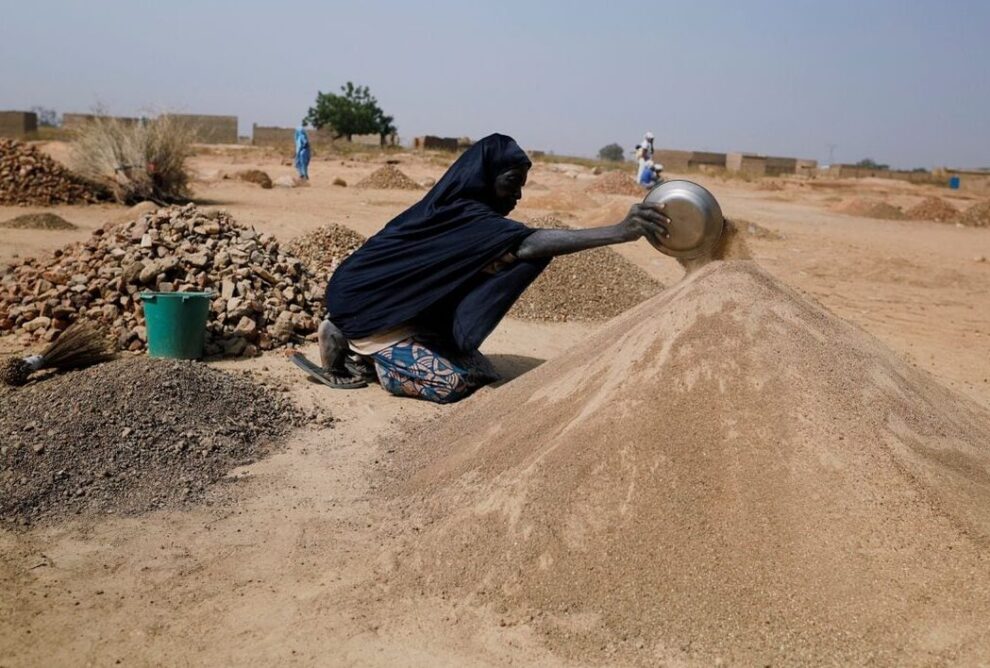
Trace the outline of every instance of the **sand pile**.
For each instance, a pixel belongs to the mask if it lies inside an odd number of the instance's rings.
[[[266,172],[256,169],[251,169],[238,172],[236,178],[242,181],[253,183],[258,185],[264,189],[270,189],[274,186],[272,180]]]
[[[43,213],[25,214],[15,217],[0,223],[0,227],[16,229],[66,230],[78,229],[76,225],[55,214],[44,212]]]
[[[134,513],[199,500],[207,493],[210,485],[224,478],[233,467],[250,462],[265,454],[270,444],[299,421],[297,410],[277,393],[256,384],[243,375],[225,373],[201,364],[134,357],[39,381],[19,389],[0,387],[0,432],[3,436],[0,463],[0,520],[23,524],[73,516],[78,513]]]
[[[661,291],[664,286],[610,248],[598,248],[555,258],[537,280],[527,289],[509,312],[509,316],[522,319],[547,321],[606,320],[627,310]],[[530,220],[531,227],[558,229],[571,229],[553,216]]]
[[[32,146],[11,139],[0,139],[0,205],[47,205],[95,202],[99,199],[97,189],[73,174],[66,168]]]
[[[291,240],[287,245],[287,250],[299,259],[322,280],[327,280],[343,260],[354,252],[366,241],[366,237],[344,226],[331,223]]]
[[[53,340],[78,317],[85,316],[110,326],[122,349],[142,350],[148,338],[139,293],[144,291],[179,292],[210,290],[216,293],[208,326],[207,353],[249,356],[315,332],[322,309],[324,285],[313,277],[299,260],[283,251],[272,235],[258,233],[239,224],[223,211],[204,211],[191,204],[158,209],[127,224],[98,230],[85,242],[59,249],[50,258],[29,258],[0,271],[0,333],[24,333],[24,343]]]
[[[990,201],[985,201],[971,206],[964,211],[952,221],[965,226],[976,227],[990,227]]]
[[[359,188],[382,189],[417,190],[422,190],[421,186],[393,165],[385,165],[357,183],[355,187]]]
[[[905,216],[910,219],[921,220],[929,220],[939,222],[947,222],[956,217],[959,213],[955,207],[941,198],[936,196],[930,196],[923,199],[921,202],[905,211]]]
[[[905,218],[905,214],[900,207],[881,201],[858,198],[854,198],[837,206],[835,210],[848,215],[887,220],[900,220]]]
[[[711,263],[669,290],[623,315],[578,346],[506,385],[477,395],[456,413],[396,449],[396,512],[418,527],[382,576],[403,592],[437,594],[461,604],[487,605],[507,625],[530,624],[559,652],[576,659],[624,664],[836,665],[977,664],[990,652],[990,413],[917,371],[873,338],[782,285],[749,261]]]
[[[587,192],[594,193],[624,195],[632,195],[642,197],[646,194],[646,189],[637,184],[630,174],[623,171],[609,171],[598,178],[586,188]]]

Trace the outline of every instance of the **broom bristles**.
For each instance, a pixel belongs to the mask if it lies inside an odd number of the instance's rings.
[[[63,332],[42,354],[44,368],[77,369],[111,360],[116,356],[116,350],[103,328],[90,321],[77,321]]]

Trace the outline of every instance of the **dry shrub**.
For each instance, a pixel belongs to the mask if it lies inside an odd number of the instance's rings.
[[[147,200],[161,204],[185,201],[189,196],[189,176],[185,163],[191,152],[195,129],[185,122],[166,115],[141,123],[127,123],[100,113],[73,133],[72,168],[83,177],[108,187],[118,202],[129,204]]]

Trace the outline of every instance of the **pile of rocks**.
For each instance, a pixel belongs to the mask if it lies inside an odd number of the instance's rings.
[[[603,247],[557,257],[522,295],[509,312],[509,316],[521,319],[558,322],[569,321],[597,321],[610,319],[660,292],[664,286],[610,248]],[[531,227],[549,229],[572,229],[552,215],[530,220]]]
[[[237,223],[224,211],[204,211],[192,204],[163,208],[124,225],[97,230],[89,240],[60,249],[47,259],[26,259],[11,267],[0,267],[0,333],[21,333],[24,346],[36,341],[52,341],[73,321],[82,315],[109,325],[123,350],[144,350],[148,338],[139,294],[144,291],[213,291],[216,295],[211,306],[206,349],[207,355],[251,356],[301,337],[314,335],[322,308],[323,288],[300,260],[284,252],[271,234],[260,234]]]
[[[236,178],[242,181],[253,183],[258,185],[264,189],[271,189],[273,186],[273,181],[267,173],[258,169],[251,169],[249,170],[244,170],[237,173]]]
[[[854,198],[840,204],[836,209],[837,211],[848,215],[878,219],[887,220],[901,220],[905,218],[904,211],[899,207],[884,201],[880,201],[860,198]]]
[[[52,159],[32,146],[11,139],[0,139],[0,205],[46,205],[96,202],[100,198],[95,186],[88,184]]]
[[[631,195],[641,197],[645,195],[646,190],[637,184],[629,173],[622,171],[609,171],[598,178],[585,189],[590,193],[625,195]]]
[[[930,196],[925,198],[918,204],[908,209],[905,214],[908,218],[916,220],[927,220],[939,222],[947,222],[959,215],[959,211],[951,204],[939,197],[935,196]]]
[[[984,201],[973,205],[957,216],[953,221],[958,224],[971,227],[990,227],[990,201]]]
[[[289,252],[298,258],[322,280],[329,278],[343,260],[359,248],[367,240],[364,236],[344,226],[330,223],[304,235],[295,238],[286,245]]]
[[[76,225],[66,220],[59,215],[47,212],[42,213],[24,214],[0,223],[0,227],[15,229],[71,230],[78,229]]]
[[[357,188],[380,189],[421,190],[421,186],[396,167],[392,165],[387,165],[377,170],[361,181],[354,185]]]
[[[194,502],[211,495],[211,484],[223,479],[236,466],[249,463],[268,452],[272,443],[301,421],[299,411],[281,394],[252,381],[246,374],[225,373],[204,364],[132,357],[61,375],[15,389],[0,386],[0,434],[0,523],[25,525],[74,516],[78,513],[125,514]]]

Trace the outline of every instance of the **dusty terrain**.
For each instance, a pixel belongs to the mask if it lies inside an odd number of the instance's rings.
[[[276,352],[255,359],[221,362],[217,366],[246,370],[283,389],[305,411],[333,415],[334,429],[315,423],[297,431],[275,455],[233,472],[228,481],[237,500],[128,518],[86,518],[0,535],[0,665],[368,665],[583,664],[582,654],[554,651],[527,619],[506,620],[496,606],[478,606],[456,591],[414,595],[386,586],[381,574],[395,567],[395,543],[415,535],[421,528],[396,516],[383,498],[383,471],[411,426],[429,420],[445,421],[498,391],[487,388],[454,410],[391,397],[376,388],[341,393],[311,383]],[[905,209],[936,193],[961,210],[977,201],[939,188],[872,179],[813,183],[782,179],[772,191],[744,181],[690,175],[716,193],[727,216],[748,220],[784,238],[749,237],[755,260],[766,272],[877,338],[899,358],[985,409],[990,408],[990,260],[990,231],[924,221],[867,219],[836,212],[835,204],[852,197],[883,198]],[[331,222],[368,236],[426,191],[358,189],[331,185],[335,178],[355,185],[385,163],[383,155],[315,156],[308,187],[267,189],[222,176],[257,167],[277,182],[293,171],[272,153],[234,147],[194,158],[196,196],[205,204],[229,210],[238,221],[286,240]],[[614,223],[636,198],[586,192],[594,176],[582,166],[539,164],[530,177],[542,187],[524,196],[518,219],[553,214],[573,227]],[[506,320],[483,347],[510,381],[594,335],[603,325],[592,323],[546,323]],[[0,238],[0,260],[42,253],[86,236],[105,222],[129,218],[126,208],[102,204],[44,208],[0,207],[0,221],[25,213],[51,211],[79,226],[77,230],[4,229]],[[975,660],[953,644],[971,620],[948,604],[940,626],[931,630],[916,661]],[[616,250],[666,286],[676,285],[683,269],[642,241]],[[446,164],[442,156],[400,154],[398,167],[416,182],[440,177]],[[922,608],[932,593],[924,590],[912,604]],[[11,341],[0,339],[0,353],[18,350]],[[49,146],[57,158],[65,147]]]

